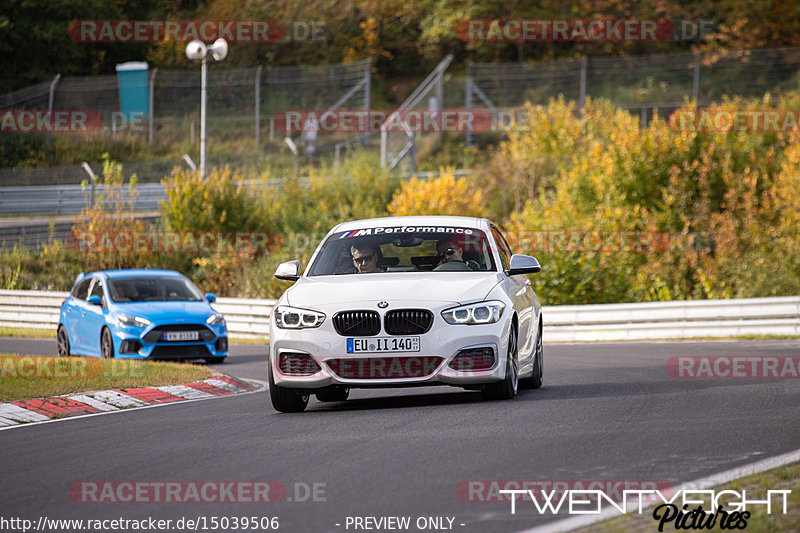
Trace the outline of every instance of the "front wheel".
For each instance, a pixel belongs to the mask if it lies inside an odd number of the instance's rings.
[[[533,389],[538,389],[542,386],[543,380],[543,351],[542,330],[540,326],[535,353],[534,369],[531,377],[520,380],[520,383],[523,387]]]
[[[518,379],[517,345],[516,338],[516,333],[512,325],[509,336],[508,349],[506,360],[505,376],[502,381],[490,383],[481,392],[485,400],[506,400],[514,398],[517,393],[519,384]]]
[[[308,403],[309,398],[309,394],[301,394],[292,389],[287,388],[276,385],[274,381],[271,362],[268,362],[268,375],[269,391],[272,405],[276,411],[288,413],[304,411]]]
[[[104,328],[102,332],[101,339],[101,350],[102,358],[111,359],[115,357],[114,353],[114,349],[112,336],[110,332],[107,328]]]

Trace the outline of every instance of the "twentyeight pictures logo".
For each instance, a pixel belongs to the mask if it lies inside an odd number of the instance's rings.
[[[133,42],[188,41],[195,40],[212,41],[222,37],[230,42],[273,42],[298,41],[307,40],[318,41],[325,40],[324,21],[296,21],[285,23],[274,20],[75,20],[68,26],[68,36],[74,41],[84,43]]]

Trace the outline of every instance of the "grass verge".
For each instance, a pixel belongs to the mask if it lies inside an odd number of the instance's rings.
[[[797,493],[797,489],[800,485],[800,462],[787,465],[739,479],[733,482],[723,484],[714,488],[718,492],[724,490],[731,490],[741,493],[746,489],[749,500],[765,499],[768,490],[793,490],[792,494],[789,494],[786,514],[782,514],[782,505],[777,497],[773,499],[772,514],[768,514],[764,505],[748,505],[747,509],[751,514],[746,523],[746,529],[748,533],[790,532],[800,533],[800,497]],[[573,531],[581,533],[597,532],[604,533],[612,533],[636,531],[658,531],[659,521],[652,517],[656,505],[643,510],[642,514],[629,514],[593,524]],[[677,531],[674,521],[664,524],[663,532]],[[735,496],[727,498],[723,496],[720,501],[734,501]],[[720,530],[719,520],[713,530]],[[702,506],[707,509],[707,505]]]
[[[61,358],[55,357],[7,355],[0,353],[0,402],[6,402],[25,399],[45,397],[96,390],[159,386],[185,383],[209,378],[213,374],[206,367],[197,365],[165,362],[117,360],[77,357]]]
[[[25,328],[0,326],[0,337],[28,338],[45,339],[51,339],[55,340],[56,334],[55,328],[50,329],[40,328]]]

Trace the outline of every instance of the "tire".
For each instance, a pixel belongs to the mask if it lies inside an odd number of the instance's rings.
[[[316,393],[317,400],[321,402],[339,402],[346,401],[349,395],[350,389],[346,387],[336,386],[331,387]]]
[[[540,325],[535,354],[534,369],[531,377],[520,380],[520,384],[525,388],[534,389],[538,389],[542,386],[543,380],[543,352],[542,329]]]
[[[112,336],[108,328],[103,328],[101,336],[101,354],[102,358],[111,359],[115,358],[113,340]]]
[[[71,356],[70,349],[70,345],[68,335],[66,329],[63,325],[59,325],[57,331],[57,339],[58,353],[57,351],[59,357],[67,357]]]
[[[268,375],[269,391],[272,405],[275,410],[286,413],[300,412],[304,411],[308,403],[309,398],[309,394],[300,394],[292,389],[277,386],[274,381],[271,365],[271,361],[268,361]]]
[[[502,381],[494,382],[487,385],[481,392],[485,400],[506,400],[513,399],[517,393],[519,384],[518,375],[517,348],[517,343],[516,332],[513,326],[509,335],[508,350],[506,361],[505,376]]]

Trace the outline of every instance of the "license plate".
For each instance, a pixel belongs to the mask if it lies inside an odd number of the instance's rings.
[[[347,338],[347,353],[372,353],[395,352],[419,352],[419,336],[414,337],[389,337],[367,338]]]
[[[199,339],[199,335],[198,331],[179,331],[175,332],[164,332],[164,341],[193,341]]]

